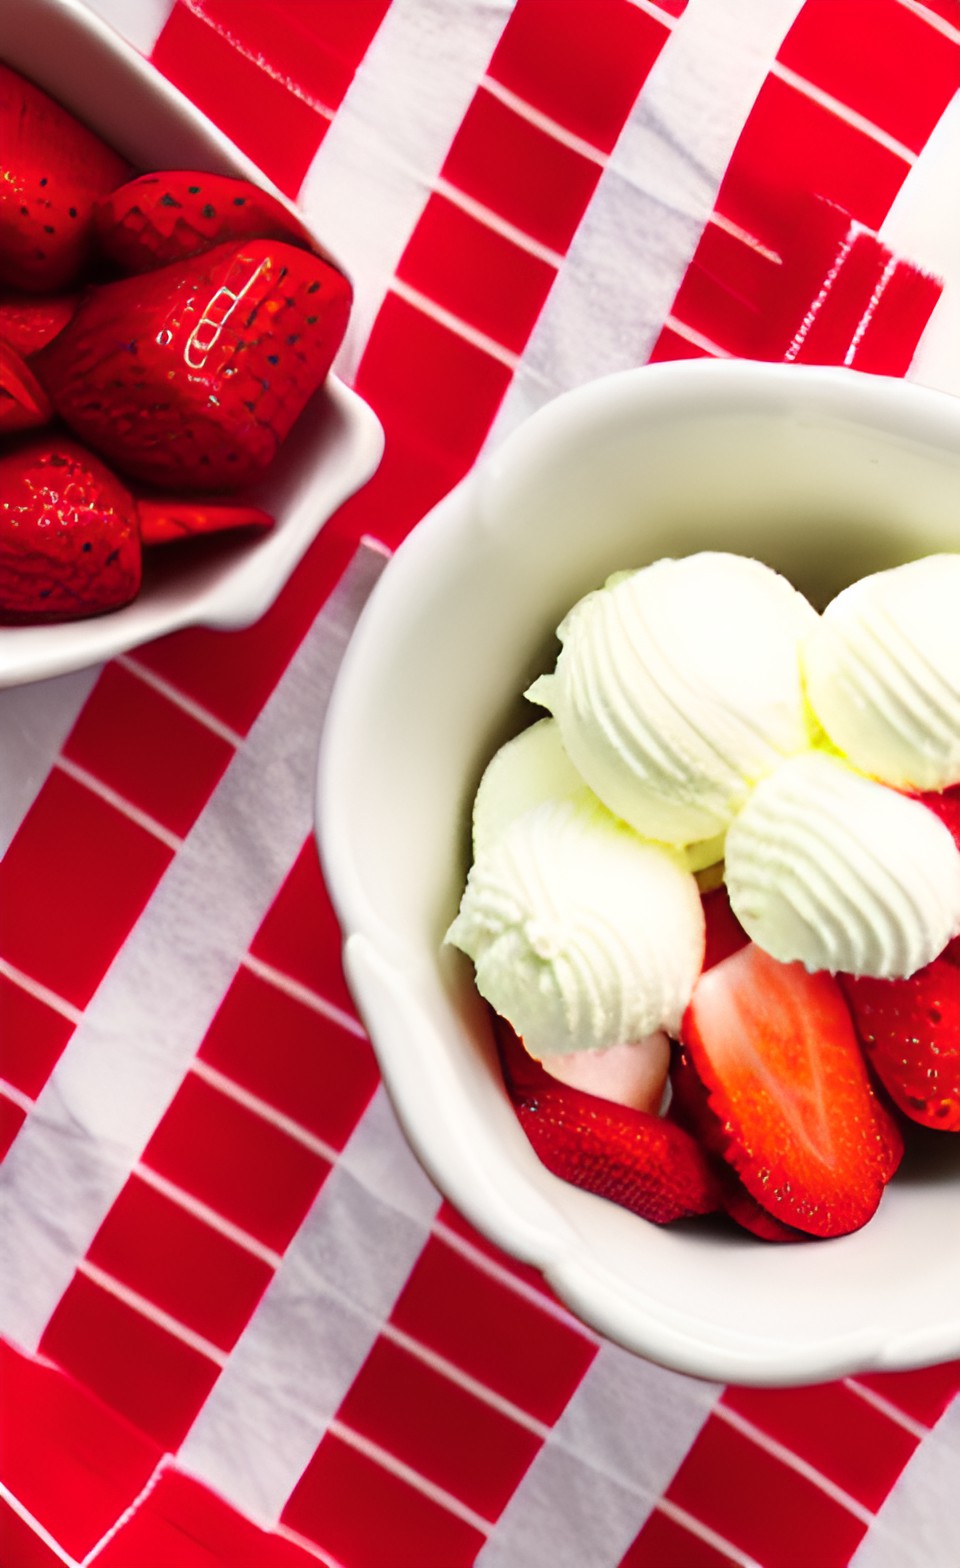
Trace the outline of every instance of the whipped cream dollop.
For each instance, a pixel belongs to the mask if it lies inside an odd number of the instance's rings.
[[[517,815],[475,858],[457,916],[445,937],[474,961],[478,991],[513,1026],[534,1058],[600,1050],[640,1040],[660,1029],[676,1033],[703,961],[704,917],[695,879],[668,850],[646,843],[595,801],[579,799],[546,800]]]
[[[725,877],[731,907],[750,937],[770,955],[784,962],[799,961],[808,969],[893,979],[905,977],[932,961],[960,930],[960,854],[947,827],[922,804],[854,771],[843,760],[823,751],[813,751],[785,762],[755,789],[727,835]]]
[[[817,625],[816,611],[786,579],[756,560],[719,552],[705,552],[688,557],[662,560],[633,573],[620,573],[576,604],[558,628],[562,646],[554,673],[538,678],[526,695],[555,715],[568,759],[606,807],[645,837],[678,846],[722,836],[754,785],[786,758],[808,748],[811,737],[799,666],[799,647]]]
[[[802,660],[809,701],[830,740],[859,770],[898,788],[937,792],[960,781],[960,554],[939,554],[865,577],[843,591],[829,604],[803,647]]]

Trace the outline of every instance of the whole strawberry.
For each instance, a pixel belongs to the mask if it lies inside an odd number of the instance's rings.
[[[841,980],[866,1057],[897,1106],[912,1120],[926,1126],[946,1131],[960,1131],[960,968],[942,956],[907,979],[889,980],[842,976]]]
[[[0,63],[0,284],[31,292],[52,293],[77,281],[91,256],[93,239],[93,205],[95,200],[127,178],[130,165],[62,106],[12,68]]]
[[[14,444],[0,456],[0,624],[68,621],[117,609],[134,598],[141,587],[141,546],[177,542],[196,534],[248,526],[269,527],[272,519],[258,508],[136,499],[107,466],[77,443],[58,435],[45,435]]]
[[[197,171],[163,171],[143,175],[104,195],[95,206],[94,221],[100,254],[129,275],[180,261],[227,241],[248,238],[283,238],[309,245],[309,238],[281,202],[243,179]]]
[[[129,477],[175,489],[229,490],[257,478],[269,464],[311,395],[325,379],[346,327],[352,290],[343,275],[314,254],[274,239],[220,245],[188,261],[89,289],[68,326],[31,361],[56,408],[75,433]]]

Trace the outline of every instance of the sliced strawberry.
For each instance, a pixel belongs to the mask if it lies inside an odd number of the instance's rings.
[[[530,1058],[508,1024],[498,1018],[496,1030],[506,1086],[520,1122],[538,1158],[554,1174],[573,1185],[614,1202],[657,1224],[716,1211],[720,1204],[719,1184],[708,1160],[691,1137],[672,1121],[627,1108],[554,1081]]]
[[[42,426],[51,418],[53,410],[49,398],[18,350],[0,337],[0,432],[5,433]]]
[[[30,292],[52,293],[79,280],[93,248],[93,202],[129,176],[129,165],[64,107],[10,67],[0,64],[0,283]]]
[[[140,176],[105,195],[95,205],[94,221],[100,253],[130,275],[177,262],[229,240],[253,238],[284,238],[310,246],[308,237],[300,224],[281,203],[246,180],[198,171],[161,171]]]
[[[348,321],[352,289],[345,278],[316,255],[276,240],[221,245],[185,262],[89,289],[70,324],[31,362],[61,415],[78,435],[126,475],[175,490],[230,490],[255,478],[268,466],[305,404],[326,377]]]
[[[710,1109],[706,1090],[693,1065],[688,1050],[675,1044],[671,1062],[671,1098],[667,1115],[692,1136],[695,1140],[714,1160],[714,1168],[718,1178],[723,1209],[740,1227],[765,1240],[777,1242],[791,1242],[810,1239],[804,1232],[785,1224],[761,1206],[744,1185],[724,1156],[727,1148],[727,1138],[722,1124]]]
[[[841,980],[865,1054],[892,1099],[908,1118],[925,1126],[946,1131],[960,1131],[960,968],[941,957],[906,979],[890,980],[842,976]]]
[[[780,964],[752,942],[700,977],[682,1025],[682,1041],[706,1090],[710,1109],[721,1124],[725,1142],[723,1153],[755,1200],[782,1223],[816,1236],[835,1236],[859,1229],[871,1216],[902,1154],[902,1140],[896,1125],[873,1091],[839,983],[826,973],[810,974],[799,964]]]
[[[722,884],[701,896],[705,922],[706,942],[703,970],[711,968],[748,943],[750,939],[731,909],[725,884]]]
[[[137,504],[141,542],[145,547],[179,542],[199,535],[244,529],[266,530],[273,526],[274,518],[259,507],[212,502],[181,502],[173,500],[140,499]]]
[[[75,294],[32,296],[7,292],[0,295],[0,339],[22,355],[28,357],[46,345],[61,331],[75,312],[79,296]]]

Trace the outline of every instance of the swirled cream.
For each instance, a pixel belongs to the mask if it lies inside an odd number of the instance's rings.
[[[571,609],[558,630],[562,646],[554,673],[539,678],[526,694],[555,715],[569,760],[607,808],[647,838],[685,846],[723,834],[753,787],[784,759],[808,748],[811,737],[797,650],[818,622],[815,610],[783,577],[754,559],[706,551],[683,559],[665,559],[636,572],[618,574]]]
[[[892,979],[906,977],[933,960],[960,929],[960,854],[948,829],[923,804],[853,771],[844,761],[825,752],[814,751],[786,762],[757,786],[727,835],[725,877],[730,904],[751,939],[782,962],[800,961],[806,968]]]
[[[828,606],[801,651],[809,701],[832,743],[861,771],[898,788],[938,791],[960,781],[960,553],[930,556],[866,577],[844,590]]]
[[[644,842],[596,802],[568,799],[543,801],[518,815],[474,860],[458,913],[445,938],[473,959],[479,993],[514,1027],[530,1054],[538,1059],[629,1044],[660,1030],[677,1031],[700,969],[704,950],[704,919],[695,878],[667,850]]]

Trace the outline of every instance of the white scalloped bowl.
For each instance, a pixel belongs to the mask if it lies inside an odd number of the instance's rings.
[[[784,572],[821,607],[849,579],[917,555],[960,547],[960,401],[912,386],[841,370],[700,361],[643,367],[561,395],[522,425],[419,525],[386,568],[349,646],[325,725],[318,781],[318,837],[330,889],[344,929],[348,978],[409,1141],[438,1186],[475,1225],[515,1257],[536,1265],[575,1314],[633,1351],[687,1373],[725,1381],[784,1384],[826,1379],[869,1368],[903,1368],[960,1355],[960,1137],[908,1158],[869,1225],[849,1238],[785,1246],[764,1244],[716,1220],[657,1227],[553,1177],[536,1159],[510,1107],[497,1066],[488,1015],[474,992],[470,962],[441,943],[466,879],[472,797],[485,761],[522,719],[518,693],[555,655],[554,629],[566,608],[615,569],[708,547],[756,555]]]
[[[256,537],[208,539],[173,553],[147,552],[142,591],[131,604],[103,616],[48,626],[0,627],[0,687],[30,682],[95,664],[191,624],[231,630],[251,624],[269,608],[323,524],[375,471],[383,451],[383,432],[375,415],[362,399],[332,375],[309,402],[269,470],[250,496],[275,517],[275,528]],[[322,250],[323,237],[255,165],[114,31],[76,0],[2,0],[0,7],[0,59],[28,76],[103,136],[137,168],[196,168],[247,178],[284,203]]]

